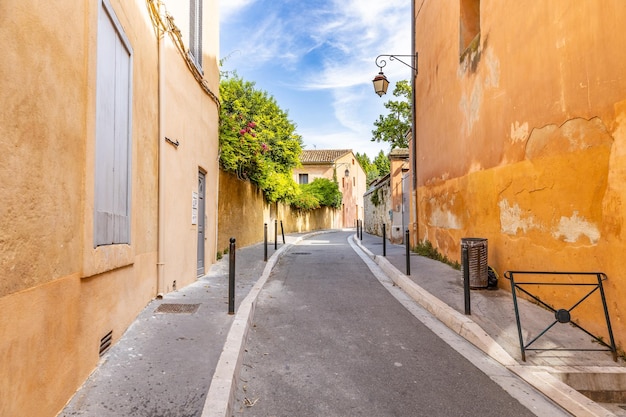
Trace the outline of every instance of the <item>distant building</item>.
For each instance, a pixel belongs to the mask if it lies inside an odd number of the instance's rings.
[[[390,167],[391,195],[392,224],[388,235],[393,243],[403,243],[405,230],[409,228],[410,183],[409,172],[409,152],[407,148],[395,148],[389,153]]]
[[[114,0],[40,2],[27,5],[19,0],[4,0],[0,40],[3,46],[0,124],[3,130],[0,169],[2,177],[0,219],[0,336],[0,416],[52,417],[57,414],[98,364],[101,352],[117,341],[142,309],[157,296],[195,281],[215,259],[219,98],[217,0],[127,2]]]
[[[316,178],[324,178],[337,181],[339,189],[343,194],[342,205],[333,224],[338,228],[355,227],[357,219],[363,219],[363,195],[366,189],[366,175],[352,151],[348,149],[338,150],[303,150],[300,158],[302,166],[293,170],[294,180],[301,185],[311,182]]]
[[[364,197],[365,214],[364,219],[364,230],[375,235],[382,236],[382,224],[385,223],[385,235],[393,243],[404,243],[405,230],[409,229],[410,193],[411,187],[409,169],[409,150],[405,148],[395,148],[388,155],[390,163],[390,173],[372,182]]]

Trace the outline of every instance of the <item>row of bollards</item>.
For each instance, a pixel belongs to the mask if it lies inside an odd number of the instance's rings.
[[[360,238],[361,242],[363,239],[363,220],[357,219],[357,238]]]
[[[405,245],[406,269],[406,276],[410,275],[410,234],[408,229],[405,230],[405,235],[404,239]],[[382,222],[382,238],[383,252],[383,256],[386,256],[386,224]],[[360,232],[362,233],[362,227]],[[358,234],[358,228],[357,230],[357,236]],[[362,241],[362,234],[361,238]]]
[[[268,256],[268,224],[264,222],[264,261],[267,262]],[[277,250],[278,242],[278,220],[274,220],[274,249]],[[280,224],[283,244],[285,244],[285,238],[284,227],[281,219]]]
[[[230,315],[234,314],[235,296],[235,255],[236,249],[235,242],[235,238],[230,238],[229,259],[229,306],[228,311]],[[470,314],[469,309],[469,275],[468,268],[464,265],[465,307],[465,314]],[[405,237],[406,275],[410,275],[410,234],[408,228],[405,232]],[[268,250],[268,225],[264,222],[264,261],[267,262]],[[357,220],[357,236],[363,241],[363,220]],[[386,225],[384,222],[382,225],[383,237],[383,256],[386,256]],[[277,237],[278,220],[274,221],[274,238],[275,250],[277,247]],[[285,239],[283,223],[281,219],[280,224],[283,243],[285,245]],[[462,258],[467,261],[467,255]],[[462,249],[466,251],[467,247]]]
[[[229,292],[228,297],[229,301],[228,306],[228,314],[232,315],[235,311],[235,256],[236,248],[235,244],[236,240],[234,237],[230,237],[229,256]],[[268,227],[267,223],[264,223],[264,261],[267,262],[268,254]],[[278,220],[275,220],[274,225],[274,244],[276,250],[277,248]],[[283,244],[285,244],[285,237],[283,223],[281,219],[280,224]]]

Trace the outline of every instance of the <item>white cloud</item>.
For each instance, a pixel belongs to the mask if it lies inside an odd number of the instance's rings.
[[[223,21],[230,19],[234,15],[240,12],[256,0],[220,0],[219,3],[220,19]]]
[[[298,130],[310,150],[314,143],[318,149],[348,147],[360,152],[365,151],[372,159],[381,149],[388,152],[388,144],[370,142],[373,121],[386,111],[382,104],[394,96],[377,97],[373,92],[371,81],[378,71],[374,61],[379,54],[393,54],[408,55],[411,51],[410,2],[402,0],[330,0],[323,2],[275,2],[271,0],[221,0],[222,16],[230,17],[230,33],[222,33],[225,55],[234,50],[240,50],[242,54],[235,54],[227,64],[244,76],[250,74],[260,88],[291,91],[290,96],[298,96],[302,106],[301,119],[296,121]],[[388,91],[393,91],[395,81],[410,78],[410,69],[399,62],[388,61],[383,71],[392,84]],[[308,113],[316,116],[309,121]],[[319,120],[327,120],[322,127]]]

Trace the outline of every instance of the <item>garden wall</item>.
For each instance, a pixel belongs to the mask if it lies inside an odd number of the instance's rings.
[[[316,230],[331,229],[336,227],[338,213],[333,209],[327,207],[305,212],[294,210],[288,205],[277,203],[270,204],[266,202],[260,189],[248,181],[241,180],[235,175],[220,170],[219,187],[219,193],[217,205],[218,224],[217,249],[222,252],[229,247],[229,239],[235,236],[237,247],[243,247],[262,242],[264,238],[264,224],[268,223],[268,240],[274,242],[274,222],[277,220],[279,240],[281,231],[280,226],[281,221],[285,233],[300,233]]]

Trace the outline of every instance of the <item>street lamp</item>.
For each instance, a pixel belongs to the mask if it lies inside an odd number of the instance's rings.
[[[390,61],[396,60],[409,67],[414,70],[414,77],[418,72],[418,55],[416,52],[415,55],[380,55],[375,59],[375,63],[379,68],[379,73],[372,80],[375,92],[380,96],[386,94],[389,84],[389,82],[381,69],[386,66],[387,62],[384,58],[389,58]],[[413,60],[413,65],[406,62],[398,57],[411,57]]]
[[[379,97],[386,94],[389,83],[382,70],[387,64],[385,57],[391,61],[396,60],[413,70],[411,80],[411,139],[413,142],[413,156],[411,164],[412,174],[412,187],[415,199],[415,211],[416,215],[414,228],[415,232],[415,243],[419,238],[419,232],[417,228],[418,221],[417,216],[418,199],[417,190],[418,181],[417,180],[417,159],[418,153],[417,148],[418,146],[416,134],[416,125],[415,82],[418,71],[418,54],[415,50],[415,39],[413,39],[412,46],[412,55],[389,55],[385,54],[377,56],[374,63],[379,67],[379,73],[373,80],[374,90]],[[415,16],[415,2],[411,2],[412,10],[411,16]],[[415,37],[415,19],[412,19],[412,33]],[[412,62],[410,63],[404,61],[399,57],[406,58],[411,58]]]

